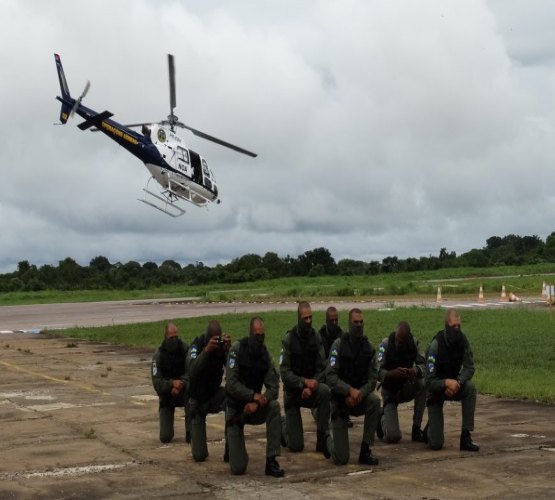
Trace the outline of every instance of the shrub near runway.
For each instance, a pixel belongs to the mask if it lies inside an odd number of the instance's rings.
[[[555,322],[552,309],[527,310],[521,308],[496,310],[461,310],[463,330],[469,338],[473,349],[476,367],[475,381],[480,392],[505,397],[536,400],[546,403],[555,403]],[[369,310],[364,312],[366,334],[375,346],[392,331],[399,320],[407,320],[411,324],[413,332],[423,345],[427,346],[436,332],[443,327],[444,309],[399,308],[385,311]],[[63,336],[106,342],[152,348],[159,346],[163,334],[164,322],[155,322],[94,328],[73,328],[62,332]],[[277,364],[283,334],[296,323],[296,314],[292,312],[268,312],[261,314],[266,323],[266,342]],[[216,317],[221,322],[223,330],[230,333],[236,341],[247,334],[251,314],[227,314]],[[175,320],[181,335],[188,343],[205,330],[207,322],[215,317],[201,317]],[[324,312],[314,312],[314,324],[318,329],[324,322]],[[347,311],[340,311],[341,326],[346,327]]]

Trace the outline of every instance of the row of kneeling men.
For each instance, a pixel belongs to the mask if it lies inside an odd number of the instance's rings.
[[[338,465],[347,464],[350,455],[348,433],[352,416],[364,416],[364,427],[358,460],[360,464],[377,465],[379,460],[372,453],[375,435],[389,443],[397,443],[401,438],[397,409],[398,403],[415,400],[411,440],[426,443],[433,449],[442,449],[444,439],[443,404],[445,400],[462,401],[461,450],[478,451],[479,447],[472,441],[470,432],[474,430],[476,391],[471,379],[474,373],[472,352],[467,337],[462,333],[460,316],[454,308],[447,311],[444,328],[437,333],[425,353],[406,321],[401,321],[393,332],[375,349],[364,334],[363,312],[359,309],[351,309],[348,319],[348,331],[344,332],[339,326],[337,309],[331,306],[326,312],[326,322],[318,332],[313,328],[311,305],[307,302],[299,302],[297,312],[297,324],[284,336],[279,362],[280,373],[284,391],[284,417],[278,401],[279,376],[265,343],[265,323],[259,316],[251,318],[248,336],[232,343],[229,335],[223,334],[218,321],[210,321],[204,334],[196,338],[189,347],[179,338],[176,324],[167,323],[163,342],[154,354],[151,374],[154,387],[159,396],[160,440],[165,443],[172,440],[174,433],[174,411],[176,407],[185,407],[186,441],[191,443],[193,459],[201,462],[207,458],[206,415],[225,411],[225,446],[224,461],[229,462],[232,474],[242,474],[247,470],[248,460],[243,429],[245,424],[253,425],[266,424],[267,439],[265,474],[281,478],[285,473],[276,460],[282,446],[299,453],[305,447],[300,407],[311,408],[317,427],[316,450]],[[422,429],[423,413],[428,406],[428,424]],[[382,404],[376,392],[377,386],[381,393]]]

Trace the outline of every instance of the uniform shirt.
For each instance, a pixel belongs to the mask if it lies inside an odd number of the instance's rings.
[[[378,380],[383,383],[388,372],[388,371],[385,367],[387,364],[387,356],[386,358],[389,342],[389,337],[385,337],[378,348],[378,361],[379,367]],[[425,368],[426,360],[424,351],[416,338],[413,338],[416,346],[417,352],[415,363],[415,367],[417,370],[417,378],[422,378],[425,374]]]
[[[226,391],[233,399],[246,402],[245,403],[253,401],[254,391],[246,386],[240,379],[238,361],[237,363],[240,347],[240,341],[236,341],[232,345],[229,352],[226,368]],[[275,400],[278,398],[279,390],[279,377],[268,352],[269,362],[269,366],[264,377],[263,385],[266,389],[264,395],[268,401]]]
[[[341,337],[344,333],[339,325],[337,325],[337,334],[331,334],[328,330],[327,324],[324,324],[319,331],[324,347],[326,360],[328,359],[332,344],[336,339]]]
[[[205,334],[193,341],[189,349],[187,357],[187,370],[188,378],[192,385],[199,383],[203,381],[208,382],[211,387],[207,387],[205,382],[203,389],[207,389],[211,390],[218,389],[213,386],[220,380],[220,385],[223,377],[223,370],[226,363],[225,353],[212,352],[211,354],[204,349],[210,340]],[[213,394],[206,394],[209,397]]]
[[[159,347],[155,352],[152,359],[151,376],[153,386],[159,397],[171,397],[171,390],[173,386],[171,377],[163,377],[160,362],[160,357],[161,355]],[[188,384],[188,377],[186,367],[186,355],[183,355],[183,361],[184,373],[179,377],[184,383],[186,388]],[[184,342],[185,354],[187,351],[187,346]]]
[[[332,392],[332,394],[342,396],[346,398],[348,396],[350,385],[346,382],[339,378],[340,360],[338,355],[341,338],[339,338],[334,341],[331,348],[326,371],[326,382]],[[368,366],[368,382],[359,389],[363,399],[367,397],[374,390],[376,386],[378,371],[377,357],[375,354]]]
[[[287,332],[282,344],[282,348],[280,356],[280,373],[284,386],[284,390],[303,389],[305,378],[295,373],[292,368],[291,363],[291,337],[297,330],[296,328],[292,331]],[[313,378],[323,383],[325,380],[326,360],[324,347],[319,333],[312,329],[311,335],[313,335],[318,345],[318,352],[316,356],[316,372]]]
[[[436,365],[438,358],[438,342],[434,337],[427,351],[426,376],[426,385],[431,393],[436,393],[444,391],[445,387],[445,380],[437,377],[435,364]],[[462,367],[457,379],[460,385],[463,385],[466,381],[471,380],[474,374],[475,370],[472,351],[467,337],[463,333],[464,349]]]

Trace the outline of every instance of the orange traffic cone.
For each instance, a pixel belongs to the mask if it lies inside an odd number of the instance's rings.
[[[507,298],[505,285],[502,286],[501,297],[501,301],[505,302],[506,300],[507,302]]]
[[[441,287],[438,287],[436,302],[442,302],[443,298],[442,300]]]
[[[512,292],[510,292],[509,297],[509,302],[517,302],[521,299]]]
[[[478,299],[479,302],[482,303],[484,302],[483,286],[481,285],[480,284]]]

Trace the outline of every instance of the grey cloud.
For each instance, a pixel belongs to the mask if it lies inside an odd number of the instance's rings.
[[[5,77],[0,82],[4,106],[0,160],[0,227],[3,237],[0,268],[12,270],[20,259],[52,264],[70,255],[83,264],[99,253],[113,260],[163,260],[223,262],[248,252],[296,255],[314,247],[326,246],[336,258],[379,259],[389,255],[408,256],[435,254],[443,247],[460,252],[483,245],[488,236],[512,233],[547,235],[554,229],[547,214],[553,213],[555,176],[555,85],[555,70],[551,59],[550,2],[470,1],[447,5],[444,1],[416,2],[319,1],[315,2],[157,2],[144,0],[132,2],[3,2],[0,30],[10,42],[0,47]],[[177,115],[187,124],[260,153],[256,161],[187,135],[187,142],[207,158],[219,182],[222,204],[203,211],[191,206],[185,216],[175,221],[137,202],[149,174],[141,163],[102,135],[80,132],[74,120],[64,127],[52,127],[60,108],[54,97],[59,91],[52,54],[60,51],[72,94],[78,94],[89,78],[93,85],[84,102],[97,111],[109,109],[120,123],[162,119],[169,112],[166,53],[175,53],[177,69]]]

